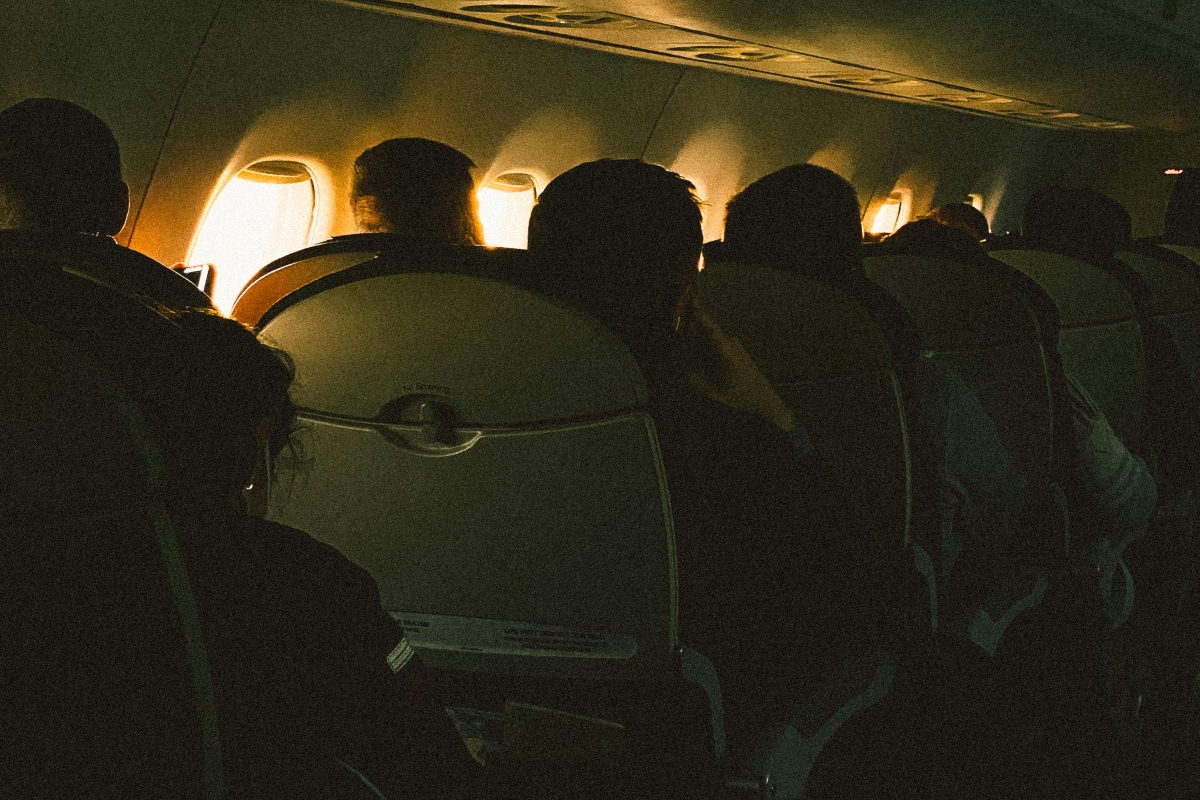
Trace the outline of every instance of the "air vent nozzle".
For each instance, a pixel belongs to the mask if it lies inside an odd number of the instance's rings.
[[[563,11],[552,13],[523,13],[505,17],[505,21],[513,24],[549,28],[595,28],[632,27],[636,21],[620,16],[597,12],[578,12]]]
[[[561,10],[559,6],[531,4],[473,4],[460,7],[462,12],[479,13],[517,14],[535,12],[549,12]]]

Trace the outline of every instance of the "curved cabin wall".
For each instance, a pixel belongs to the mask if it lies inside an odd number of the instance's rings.
[[[163,261],[182,258],[210,199],[225,179],[260,159],[287,159],[305,162],[317,177],[318,201],[317,237],[352,232],[348,195],[352,161],[365,147],[392,136],[423,136],[443,141],[469,154],[488,176],[507,171],[525,171],[544,181],[579,162],[603,156],[638,157],[681,68],[404,19],[329,5],[253,1],[232,3],[219,15],[189,81],[134,237],[134,246]]]
[[[59,0],[56,11],[19,11],[21,23],[0,33],[4,100],[11,102],[31,94],[51,94],[82,102],[110,121],[121,141],[137,210],[140,187],[150,184],[134,228],[128,225],[123,239],[163,263],[184,259],[208,205],[225,182],[243,168],[263,159],[302,161],[314,175],[318,198],[313,238],[351,232],[348,192],[352,160],[363,148],[390,136],[428,136],[458,147],[478,162],[484,180],[512,170],[532,174],[540,186],[567,168],[595,157],[645,158],[675,169],[696,182],[707,203],[706,235],[719,237],[724,204],[735,191],[764,174],[790,163],[810,161],[836,169],[856,185],[867,220],[894,189],[911,193],[913,213],[979,192],[996,231],[1015,230],[1028,192],[1042,184],[1064,179],[1068,159],[1057,156],[1059,142],[1083,143],[1071,153],[1123,146],[1131,134],[1071,134],[843,92],[834,92],[325,3],[227,0],[213,18],[215,0],[182,8],[162,0],[126,0],[99,13],[81,0]],[[21,24],[35,32],[24,44]]]
[[[1016,230],[1024,199],[1025,167],[1038,161],[1039,152],[1055,132],[931,108],[814,89],[690,68],[669,101],[644,157],[675,169],[697,182],[716,219],[706,219],[706,238],[720,238],[724,205],[736,191],[762,176],[790,164],[809,161],[830,168],[852,182],[858,193],[867,225],[892,190],[905,189],[912,193],[914,217],[944,203],[965,201],[969,193],[982,193],[986,211],[996,230]]]

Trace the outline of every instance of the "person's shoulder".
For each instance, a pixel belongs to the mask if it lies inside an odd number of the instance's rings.
[[[260,565],[273,565],[294,583],[316,582],[326,587],[351,586],[377,594],[375,582],[368,572],[351,561],[335,547],[316,539],[304,531],[257,517],[243,517],[239,526],[246,546],[251,549]]]

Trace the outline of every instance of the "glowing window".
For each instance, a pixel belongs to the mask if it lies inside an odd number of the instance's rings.
[[[315,190],[311,175],[303,165],[291,162],[263,161],[243,169],[223,187],[211,206],[194,241],[187,260],[188,265],[211,264],[215,269],[212,294],[213,303],[221,313],[228,315],[239,292],[256,272],[272,260],[308,245],[315,206]]]
[[[890,234],[907,222],[911,212],[911,203],[908,193],[902,189],[891,192],[887,198],[878,209],[872,221],[868,232],[873,235]]]
[[[517,248],[523,249],[527,247],[528,221],[536,199],[536,184],[531,176],[521,173],[506,173],[494,179],[477,191],[480,219],[482,224],[485,244],[489,246]]]
[[[977,210],[983,212],[983,195],[978,193],[972,193],[967,195],[967,203]]]

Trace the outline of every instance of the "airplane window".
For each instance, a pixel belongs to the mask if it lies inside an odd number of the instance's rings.
[[[223,187],[206,214],[187,260],[188,265],[211,264],[214,268],[212,298],[215,306],[223,315],[229,313],[239,292],[260,268],[276,258],[309,245],[316,197],[312,176],[304,166],[296,162],[265,161],[256,163],[242,170]]]
[[[480,218],[483,228],[485,244],[494,247],[527,248],[527,224],[537,196],[536,184],[530,175],[514,172],[498,176],[477,191]]]
[[[907,222],[911,212],[911,200],[909,194],[903,190],[895,190],[890,193],[888,197],[877,211],[872,221],[868,232],[873,235],[884,235],[892,233]]]

